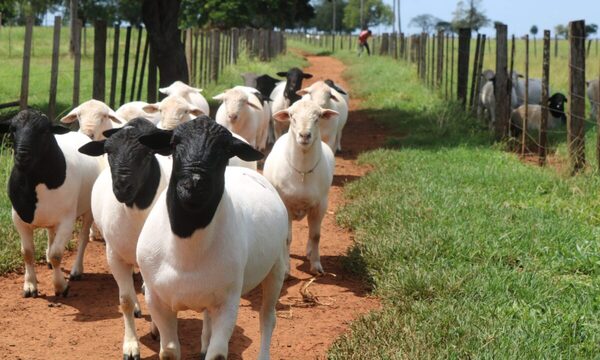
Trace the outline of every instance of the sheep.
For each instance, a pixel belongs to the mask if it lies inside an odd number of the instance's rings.
[[[247,144],[232,137],[229,131],[206,116],[179,125],[174,131],[165,131],[140,137],[140,142],[154,149],[173,151],[173,169],[169,184],[151,211],[139,237],[137,248],[137,260],[146,285],[145,297],[152,319],[160,333],[160,359],[179,359],[181,355],[177,331],[177,311],[188,309],[204,312],[201,346],[201,359],[227,359],[228,343],[235,325],[240,297],[258,285],[262,284],[262,303],[260,314],[261,337],[259,359],[268,359],[271,337],[275,323],[275,307],[281,290],[285,272],[285,242],[288,232],[286,208],[271,184],[257,172],[237,167],[227,167],[227,159],[235,155],[247,161],[258,161],[263,155]]]
[[[587,95],[591,105],[591,113],[594,120],[597,116],[598,106],[599,84],[599,79],[593,79],[595,80],[588,81],[587,84]]]
[[[320,107],[337,111],[340,115],[334,120],[319,123],[320,132],[322,141],[328,145],[334,153],[341,150],[341,139],[343,129],[347,121],[348,113],[348,103],[339,92],[322,81],[317,81],[308,87],[298,91],[298,95],[306,96],[316,102]]]
[[[68,124],[78,121],[79,123],[79,132],[86,135],[93,140],[100,140],[104,138],[102,134],[105,131],[113,128],[122,126],[126,121],[118,115],[107,105],[100,101],[92,99],[81,104],[72,110],[65,117],[61,118],[60,122]]]
[[[138,117],[142,117],[147,119],[157,126],[160,121],[160,116],[158,112],[151,114],[144,111],[143,108],[149,104],[145,102],[141,101],[132,101],[134,102],[125,103],[115,111],[117,115],[125,121],[129,121]]]
[[[77,148],[91,140],[81,133],[71,132],[67,128],[55,125],[41,112],[34,110],[23,110],[8,122],[0,123],[0,133],[11,133],[13,138],[14,162],[8,184],[8,195],[12,205],[12,217],[14,225],[20,236],[25,268],[23,297],[36,297],[38,292],[35,268],[33,233],[34,228],[42,227],[48,229],[48,247],[47,256],[53,268],[53,283],[56,296],[67,296],[69,287],[60,267],[65,246],[72,237],[72,233],[77,217],[82,216],[82,227],[78,237],[79,242],[76,260],[70,272],[70,280],[78,280],[83,272],[83,259],[93,218],[90,207],[90,195],[93,184],[100,171],[99,163],[95,160],[78,153]]]
[[[528,98],[527,100],[528,104],[535,104],[533,105],[541,104],[542,90],[542,83],[541,79],[529,78],[528,89]],[[522,75],[513,72],[512,81],[513,87],[516,93],[517,99],[517,106],[523,105],[525,101],[525,81]]]
[[[265,74],[259,76],[254,73],[244,73],[241,75],[244,80],[244,85],[248,87],[254,88],[259,91],[262,95],[264,100],[271,101],[269,98],[276,85],[281,81]]]
[[[335,84],[333,80],[329,79],[325,79],[327,80],[324,80],[324,83],[341,94],[342,98],[345,100],[348,105],[348,107],[350,103],[348,94],[346,90],[342,88],[339,84]]]
[[[547,125],[547,129],[552,129],[566,123],[566,117],[564,111],[564,103],[568,102],[565,95],[561,93],[554,93],[548,100],[549,115]],[[511,132],[514,136],[519,136],[521,134],[523,121],[525,114],[525,105],[521,105],[520,107],[512,111],[510,120]],[[528,118],[527,127],[528,130],[540,130],[542,105],[527,105]]]
[[[132,276],[133,268],[137,266],[136,257],[137,241],[143,225],[158,196],[166,186],[169,169],[162,168],[171,162],[162,157],[162,162],[154,155],[155,151],[139,143],[138,137],[158,130],[151,122],[143,118],[137,118],[130,121],[125,127],[106,131],[106,140],[90,142],[79,148],[79,152],[91,156],[99,156],[107,153],[110,167],[102,172],[93,186],[91,197],[91,205],[93,216],[105,239],[107,261],[119,288],[119,297],[120,307],[123,314],[125,328],[123,346],[123,359],[139,359],[140,353],[133,316],[141,317],[140,307],[136,295]]]
[[[209,115],[210,110],[209,105],[205,98],[201,95],[202,89],[196,88],[191,87],[184,83],[180,81],[176,81],[168,87],[159,89],[159,93],[160,92],[166,95],[176,95],[182,97],[189,103],[199,109],[200,109],[203,114]]]
[[[300,96],[296,93],[302,86],[302,80],[312,78],[313,74],[305,73],[297,68],[292,68],[286,72],[278,72],[277,75],[282,77],[286,77],[286,81],[281,82],[277,84],[271,93],[270,98],[272,100],[271,111],[273,113],[290,107],[296,101],[300,100]],[[275,139],[277,139],[286,131],[290,124],[283,122],[275,121],[273,125],[274,127]]]
[[[149,104],[143,107],[142,110],[147,113],[152,115],[156,114],[160,114],[160,121],[157,127],[163,129],[170,130],[175,128],[179,124],[192,119],[203,114],[209,114],[196,106],[189,103],[183,97],[176,95],[169,95],[160,102],[153,104]]]
[[[496,117],[494,88],[495,88],[495,79],[486,82],[483,86],[481,91],[479,95],[479,100],[481,105],[488,114],[490,118],[490,127],[494,127]],[[517,104],[517,98],[516,93],[514,87],[511,90],[511,108],[515,108]]]
[[[334,154],[329,146],[321,141],[319,125],[316,123],[331,121],[339,115],[336,111],[322,108],[311,100],[303,98],[288,109],[277,112],[272,116],[278,121],[290,122],[290,130],[276,141],[272,150],[265,162],[263,174],[277,190],[288,210],[289,232],[287,242],[288,255],[286,259],[286,268],[289,275],[289,249],[292,239],[291,225],[293,220],[301,220],[308,214],[309,238],[307,244],[307,257],[310,262],[310,272],[320,274],[324,273],[319,254],[320,229],[328,204],[328,192],[332,183],[335,164]]]
[[[243,137],[252,146],[260,150],[264,150],[266,146],[268,123],[270,115],[268,111],[268,104],[261,103],[258,97],[254,95],[255,89],[247,87],[237,86],[213,97],[213,99],[223,102],[217,110],[216,118],[216,122],[224,126],[229,130]]]

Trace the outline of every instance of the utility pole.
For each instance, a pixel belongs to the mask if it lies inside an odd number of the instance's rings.
[[[396,19],[396,0],[393,0],[393,12],[392,29],[392,33],[395,33]]]
[[[401,1],[399,0],[397,0],[398,4],[397,5],[397,14],[398,29],[398,33],[402,33],[401,22],[401,12],[400,5]]]

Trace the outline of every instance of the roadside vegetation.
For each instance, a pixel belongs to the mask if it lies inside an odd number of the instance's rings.
[[[460,110],[456,103],[448,103],[420,84],[413,67],[382,57],[359,58],[353,53],[343,52],[337,55],[350,67],[347,73],[353,96],[363,98],[362,109],[388,126],[391,134],[386,148],[362,154],[358,160],[375,168],[370,174],[346,187],[347,204],[337,215],[338,221],[356,232],[356,245],[349,252],[348,267],[372,283],[375,295],[382,299],[382,309],[367,315],[353,323],[351,332],[341,337],[330,349],[329,359],[515,358],[593,358],[600,352],[600,176],[591,169],[577,177],[568,177],[551,167],[541,168],[523,163],[517,156],[494,144],[485,126]]]

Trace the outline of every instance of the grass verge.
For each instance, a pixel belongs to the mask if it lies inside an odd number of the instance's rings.
[[[386,58],[361,58],[342,52],[339,56],[349,66],[348,75],[354,96],[364,98],[363,106],[375,119],[388,125],[396,134],[388,143],[392,147],[363,154],[358,161],[373,165],[375,170],[364,178],[347,186],[348,205],[338,213],[338,222],[355,230],[357,240],[348,266],[353,266],[352,259],[366,263],[364,275],[373,282],[375,294],[382,299],[383,308],[354,322],[350,332],[336,341],[328,355],[329,359],[512,358],[595,358],[600,352],[600,179],[591,173],[574,178],[564,177],[553,170],[524,165],[517,157],[494,146],[484,126],[462,112],[456,104],[442,101],[421,85],[410,67]]]

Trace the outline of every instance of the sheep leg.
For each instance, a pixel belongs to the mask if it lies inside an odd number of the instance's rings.
[[[203,324],[201,338],[201,359],[204,359],[206,355],[210,341],[211,335],[211,321],[209,312],[206,310],[204,310],[203,314]]]
[[[53,268],[53,282],[56,296],[63,295],[61,296],[66,297],[69,289],[68,284],[63,275],[61,268],[61,263],[65,247],[71,237],[73,226],[75,222],[75,216],[73,213],[71,216],[67,216],[65,221],[59,223],[56,229],[56,238],[51,246],[48,254]]]
[[[288,209],[288,236],[286,240],[286,253],[284,259],[285,259],[284,264],[285,262],[285,277],[286,279],[290,276],[291,272],[290,251],[291,244],[292,240],[292,221],[293,223],[292,213],[290,209]]]
[[[22,222],[16,213],[13,211],[13,221],[18,233],[19,233],[21,240],[21,251],[25,265],[25,270],[23,290],[23,297],[37,297],[38,293],[37,286],[37,281],[34,264],[35,258],[34,252],[33,229],[26,224]]]
[[[52,266],[50,260],[49,254],[49,250],[54,241],[56,234],[56,232],[54,228],[47,228],[47,235],[48,239],[46,251],[46,257],[47,267],[52,270]]]
[[[177,313],[173,311],[160,300],[152,290],[146,286],[145,295],[146,302],[149,309],[152,320],[157,329],[160,334],[160,351],[159,356],[160,360],[177,360],[181,358],[180,345],[177,332]]]
[[[123,359],[130,360],[140,360],[140,353],[135,324],[134,319],[135,306],[137,301],[132,274],[133,270],[132,266],[123,261],[120,256],[114,253],[108,242],[106,245],[107,260],[111,271],[117,283],[119,290],[119,299],[121,310],[123,314],[124,324],[125,329],[124,333],[123,348]]]
[[[276,305],[279,298],[285,275],[285,264],[284,259],[282,256],[279,261],[275,264],[271,271],[263,281],[262,284],[262,303],[260,311],[260,327],[261,337],[260,352],[258,358],[260,360],[268,360],[272,335],[276,321]]]
[[[320,237],[320,232],[322,221],[326,212],[327,206],[327,198],[325,198],[316,206],[310,209],[307,214],[309,231],[309,237],[306,250],[307,257],[310,262],[310,272],[314,274],[324,274],[324,271],[320,261],[319,247]]]
[[[211,320],[211,334],[210,341],[206,355],[206,359],[216,360],[220,359],[224,360],[227,359],[228,349],[228,344],[234,329],[237,317],[241,293],[237,292],[238,293],[231,294],[224,304],[216,308],[209,309],[209,312]]]
[[[72,267],[69,279],[72,280],[80,280],[83,273],[83,262],[85,250],[89,241],[90,229],[93,222],[92,214],[91,211],[82,216],[82,227],[80,232],[78,236],[78,247],[76,260]]]
[[[342,133],[341,129],[339,129],[336,135],[335,148],[337,152],[341,152],[342,151],[341,144]]]

